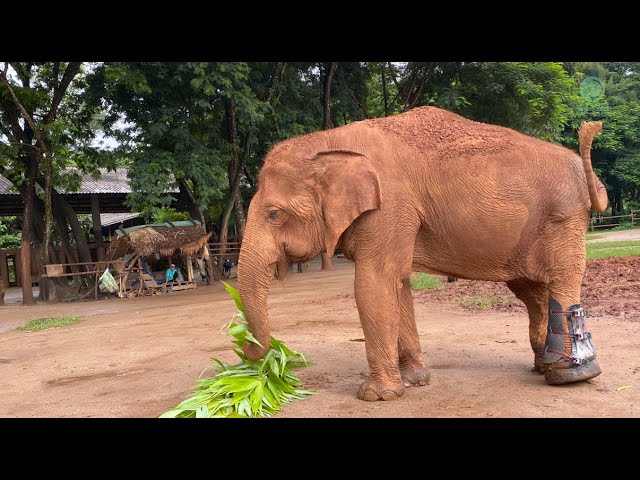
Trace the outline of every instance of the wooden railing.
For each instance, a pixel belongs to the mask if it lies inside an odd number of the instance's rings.
[[[589,223],[589,231],[592,231],[597,228],[610,228],[624,224],[629,223],[634,226],[638,225],[638,222],[640,214],[640,210],[632,210],[630,215],[607,216],[591,217]],[[626,222],[621,219],[629,219]],[[617,223],[610,220],[618,220]]]
[[[241,247],[241,242],[229,242],[225,244],[219,243],[209,243],[209,252],[211,257],[226,258],[238,259]]]
[[[0,277],[5,281],[7,286],[21,286],[21,270],[22,266],[20,261],[21,253],[21,248],[14,249],[0,249]],[[51,263],[74,263],[75,259],[67,257],[63,246],[52,246],[50,250]],[[38,283],[38,279],[41,271],[44,271],[45,267],[41,263],[40,258],[37,252],[32,252],[31,259],[31,277],[33,283]],[[93,260],[97,260],[99,247],[95,244],[88,244],[91,256]],[[75,258],[79,257],[78,247],[72,244],[70,251]]]

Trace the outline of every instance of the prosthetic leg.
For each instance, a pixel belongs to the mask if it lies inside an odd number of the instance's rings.
[[[571,383],[587,380],[600,374],[601,370],[596,360],[596,353],[591,338],[591,333],[587,330],[583,308],[578,304],[572,305],[567,311],[563,311],[560,305],[553,297],[549,299],[549,319],[543,364],[545,379],[548,384],[555,385]]]

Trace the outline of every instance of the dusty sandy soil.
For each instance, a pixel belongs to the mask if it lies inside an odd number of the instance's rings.
[[[318,272],[319,266],[312,263],[310,273],[291,274],[284,290],[274,281],[270,298],[273,334],[293,348],[304,352],[315,364],[298,372],[307,386],[318,394],[285,407],[278,417],[640,417],[640,324],[638,320],[638,257],[590,265],[584,288],[585,303],[593,312],[590,323],[604,374],[586,383],[561,387],[546,386],[543,376],[529,372],[534,358],[529,346],[526,313],[505,286],[501,295],[508,299],[495,310],[484,311],[460,306],[460,298],[497,287],[481,282],[455,282],[436,294],[416,294],[417,327],[432,376],[430,386],[409,389],[401,401],[368,403],[357,400],[354,392],[367,373],[363,337],[353,296],[353,263],[338,259],[332,272]],[[155,417],[187,397],[196,378],[211,364],[210,355],[226,361],[235,361],[228,338],[218,332],[220,327],[230,319],[235,307],[220,285],[165,296],[32,307],[11,306],[0,308],[0,417]],[[31,319],[61,314],[79,314],[84,321],[72,326],[35,332],[17,331],[15,327]],[[617,310],[606,306],[625,303],[629,306]]]
[[[593,232],[594,236],[598,236],[600,238],[594,238],[587,241],[592,242],[606,242],[615,241],[636,240],[640,240],[640,228],[633,229],[617,231],[597,231]]]

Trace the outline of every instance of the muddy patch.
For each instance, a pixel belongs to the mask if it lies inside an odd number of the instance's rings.
[[[633,321],[640,321],[640,257],[622,257],[618,258],[597,259],[588,261],[585,275],[582,286],[582,303],[590,317],[612,316]],[[460,279],[456,282],[448,283],[440,290],[432,290],[414,293],[416,300],[422,303],[441,303],[453,308],[480,311],[495,311],[526,314],[526,309],[523,303],[517,299],[504,283],[472,281]]]

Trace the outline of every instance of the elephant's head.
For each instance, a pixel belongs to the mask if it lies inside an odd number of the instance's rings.
[[[303,152],[292,143],[276,146],[266,157],[259,178],[259,188],[250,204],[238,267],[239,288],[252,333],[265,348],[252,344],[245,346],[245,354],[252,359],[261,358],[269,349],[270,332],[268,322],[267,297],[274,271],[283,279],[291,262],[305,261],[324,252],[333,255],[337,242],[345,230],[365,211],[379,208],[381,199],[378,175],[365,155],[349,150],[320,150]]]

